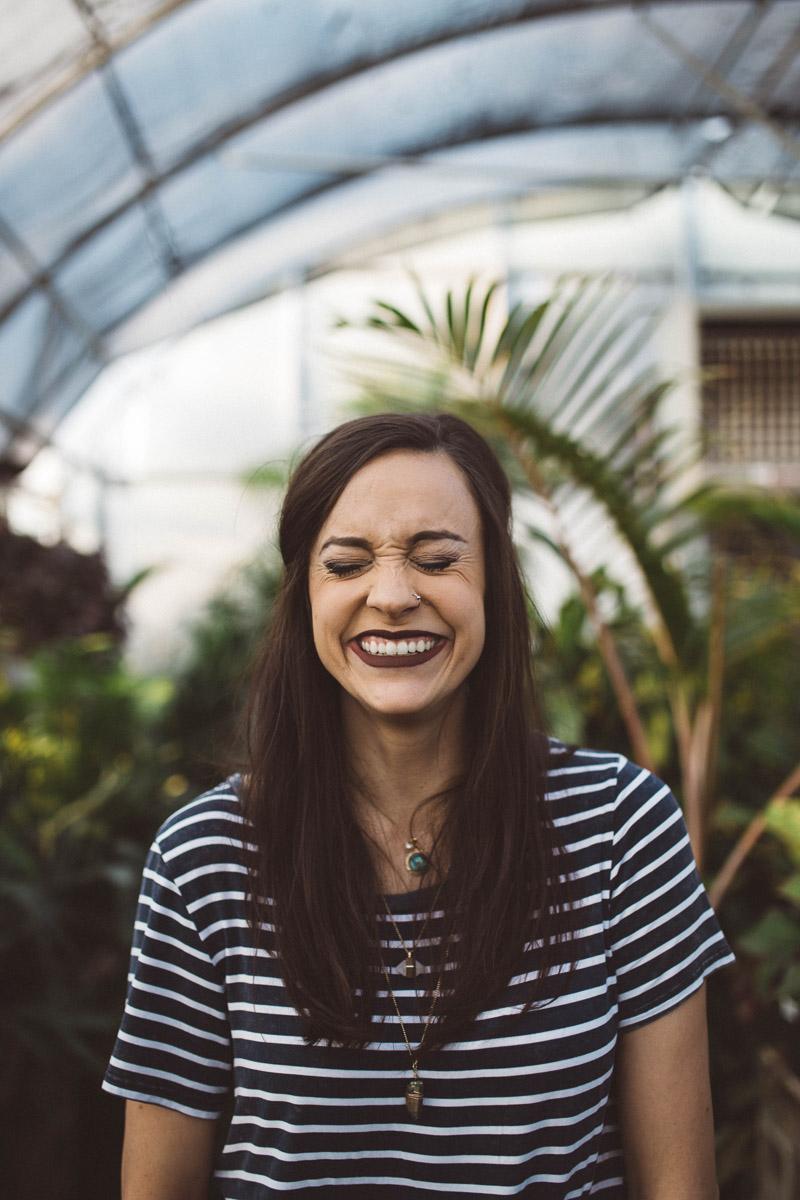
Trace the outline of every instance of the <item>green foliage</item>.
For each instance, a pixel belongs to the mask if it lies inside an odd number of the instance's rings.
[[[180,746],[185,772],[195,790],[204,790],[240,764],[244,749],[236,718],[244,703],[251,661],[269,625],[269,616],[279,580],[279,569],[272,559],[259,559],[243,568],[228,589],[213,597],[192,627],[189,651],[174,682],[174,696],[165,717],[163,735]]]
[[[361,325],[376,332],[375,349],[350,366],[359,411],[445,409],[467,419],[492,443],[518,492],[537,498],[536,519],[525,526],[531,544],[561,558],[580,585],[549,628],[535,624],[539,686],[552,729],[568,741],[633,752],[632,738],[642,739],[655,767],[683,800],[700,847],[707,833],[705,867],[712,878],[742,833],[795,765],[800,663],[800,506],[795,497],[694,481],[699,446],[679,445],[661,410],[672,385],[654,370],[647,346],[657,316],[643,291],[606,280],[567,279],[538,305],[516,304],[507,311],[502,287],[474,283],[435,302],[419,288],[413,312],[378,301]],[[766,833],[740,868],[724,901],[722,922],[739,958],[736,976],[710,982],[715,1093],[720,1127],[720,1171],[724,1195],[751,1194],[758,1046],[770,1043],[800,1072],[796,1019],[800,997],[800,894],[798,801],[772,805],[766,813]],[[621,715],[622,684],[610,682],[608,650],[598,638],[597,613],[617,652],[640,725]],[[621,551],[636,573],[647,603],[636,607],[615,575]],[[586,608],[587,589],[596,599],[594,616]],[[731,1003],[718,1000],[724,987],[734,992]],[[608,537],[609,522],[620,540],[612,546]]]
[[[539,622],[535,630],[537,677],[550,729],[565,741],[630,752],[626,731],[618,711],[583,601],[575,594],[565,600],[554,620],[549,625]],[[643,629],[641,615],[630,603],[624,589],[612,580],[604,570],[598,570],[592,577],[596,592],[606,608],[608,620],[633,686],[643,720],[650,734],[658,769],[674,785],[678,776],[669,714],[664,695],[664,671]]]
[[[95,1075],[112,1033],[127,962],[131,910],[141,870],[142,849],[172,805],[162,786],[171,766],[153,751],[156,726],[171,692],[163,681],[140,681],[130,676],[106,636],[92,635],[41,649],[26,666],[21,683],[11,684],[9,663],[0,678],[0,901],[3,917],[0,933],[0,1019],[4,1032],[4,1068],[0,1085],[4,1154],[4,1182],[10,1194],[60,1196],[80,1141],[74,1095],[82,1082]],[[39,1152],[32,1160],[19,1153],[32,1122],[37,1127]],[[63,1175],[53,1179],[54,1163],[62,1163]]]
[[[235,722],[254,649],[267,625],[279,573],[269,561],[253,564],[208,605],[192,629],[190,649],[170,679],[140,679],[127,670],[112,632],[52,641],[25,660],[0,657],[0,1014],[5,1054],[0,1086],[5,1190],[16,1197],[91,1200],[113,1194],[118,1167],[118,1105],[100,1096],[99,1083],[121,1012],[134,906],[144,854],[166,813],[235,767],[241,750]],[[502,312],[502,288],[474,284],[437,306],[420,293],[419,314],[408,315],[386,301],[377,304],[365,324],[402,345],[388,372],[385,355],[357,368],[363,408],[447,407],[472,421],[495,447],[517,488],[531,492],[523,454],[532,454],[541,498],[580,529],[583,547],[606,546],[609,518],[639,567],[651,601],[678,649],[681,681],[690,699],[702,694],[708,667],[713,604],[707,542],[727,548],[723,640],[725,652],[724,715],[718,734],[707,870],[712,877],[745,827],[792,768],[800,677],[800,590],[792,557],[798,525],[796,502],[759,492],[723,493],[711,487],[689,490],[659,412],[668,385],[654,375],[643,353],[654,315],[623,289],[566,281],[554,299]],[[723,1196],[744,1194],[752,1164],[757,1050],[769,1041],[800,1071],[793,1003],[800,1002],[800,803],[788,800],[766,811],[766,830],[725,899],[722,920],[740,960],[736,973],[708,987]],[[566,740],[631,752],[628,737],[584,601],[570,595],[549,627],[532,612],[540,688],[552,730]],[[587,574],[620,654],[659,774],[680,794],[681,765],[669,695],[675,675],[656,650],[649,621],[607,563]],[[529,542],[561,556],[565,547],[548,526],[528,526]],[[273,470],[250,482],[270,488],[281,481]],[[765,561],[763,542],[781,553]]]
[[[133,916],[145,853],[158,826],[174,807],[225,774],[213,756],[229,761],[235,710],[242,696],[251,651],[267,621],[277,578],[274,565],[257,563],[246,569],[227,593],[214,598],[194,626],[188,653],[175,678],[142,678],[130,673],[115,642],[103,633],[49,643],[26,661],[0,657],[0,1026],[3,1032],[4,1068],[0,1076],[0,1157],[3,1162],[3,1192],[23,1200],[100,1200],[116,1193],[121,1106],[100,1093],[100,1080],[112,1046],[124,998]]]
[[[737,956],[737,967],[709,980],[709,1018],[716,1120],[719,1133],[718,1164],[723,1198],[751,1195],[758,1103],[757,1077],[759,1047],[776,1045],[787,1062],[800,1074],[800,1054],[794,1004],[800,1004],[800,871],[798,867],[798,800],[771,805],[767,812],[768,832],[744,864],[721,912],[722,924]],[[792,625],[785,624],[774,631],[757,656],[732,665],[728,674],[726,720],[723,725],[708,866],[711,878],[776,781],[789,773],[796,742],[796,697],[800,692],[800,658]],[[571,595],[548,627],[536,626],[537,677],[551,727],[560,737],[596,747],[630,752],[624,724],[619,715],[582,601]],[[664,676],[638,612],[601,577],[595,578],[656,754],[659,774],[676,789],[681,777],[669,711],[664,696]]]

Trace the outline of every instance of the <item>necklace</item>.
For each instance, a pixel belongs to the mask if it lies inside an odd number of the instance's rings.
[[[386,983],[388,993],[391,998],[410,1059],[412,1078],[408,1081],[405,1091],[405,1101],[408,1112],[414,1120],[419,1119],[424,1097],[423,1083],[419,1073],[419,1058],[440,996],[447,956],[447,949],[445,955],[445,963],[442,967],[433,994],[432,1004],[424,1025],[420,1041],[415,1050],[411,1045],[381,952],[381,967]],[[383,896],[388,916],[403,946],[407,956],[403,968],[406,976],[415,977],[418,972],[418,966],[405,942]],[[436,908],[444,881],[441,882],[431,910]],[[426,927],[430,916],[430,911],[420,933],[420,937]],[[412,947],[416,948],[412,938]]]
[[[405,961],[396,969],[408,978],[414,978],[418,975],[427,972],[426,968],[415,959],[417,941],[421,942],[424,933],[427,927],[431,912],[427,914],[425,921],[416,939],[412,939],[411,948],[407,945],[399,928],[394,920],[384,895],[383,902],[388,916],[406,955]],[[437,891],[431,911],[436,908],[444,881],[441,882]]]

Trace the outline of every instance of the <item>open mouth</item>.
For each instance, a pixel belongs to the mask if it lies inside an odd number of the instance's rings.
[[[448,642],[448,638],[424,631],[411,630],[397,635],[366,633],[350,640],[348,645],[359,658],[370,666],[382,668],[397,668],[418,666],[428,661],[441,651]]]

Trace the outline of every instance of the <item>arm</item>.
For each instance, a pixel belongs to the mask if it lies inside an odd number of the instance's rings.
[[[121,1184],[122,1200],[207,1200],[212,1171],[214,1147],[217,1121],[188,1116],[158,1105],[128,1100],[126,1105]]]
[[[618,1091],[626,1172],[632,1200],[718,1200],[715,1166],[713,1119],[709,1078],[705,992],[705,985],[667,1014],[622,1035],[618,1055]]]

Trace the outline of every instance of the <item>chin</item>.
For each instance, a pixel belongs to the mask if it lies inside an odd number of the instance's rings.
[[[359,703],[367,713],[380,717],[410,718],[427,716],[432,717],[443,709],[448,707],[455,697],[451,696],[401,697],[397,696],[375,697],[366,697],[362,696],[357,698]]]

